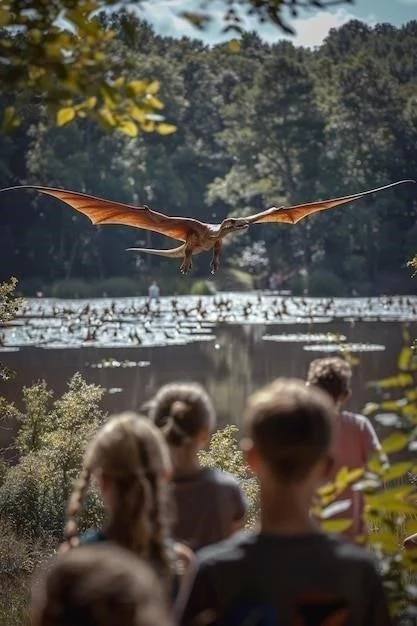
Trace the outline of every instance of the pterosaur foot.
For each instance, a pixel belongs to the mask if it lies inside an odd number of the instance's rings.
[[[212,260],[210,264],[210,270],[212,275],[215,275],[218,270],[219,266],[219,262],[216,260]]]
[[[180,272],[184,275],[187,275],[190,271],[192,267],[192,263],[190,262],[185,261],[181,264],[180,268]]]

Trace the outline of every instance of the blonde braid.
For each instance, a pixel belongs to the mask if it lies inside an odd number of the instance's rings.
[[[70,548],[78,545],[78,526],[77,522],[80,511],[84,503],[86,496],[91,476],[91,470],[88,466],[84,466],[76,483],[68,502],[66,514],[66,521],[64,529],[64,539]]]
[[[164,515],[165,506],[163,489],[158,476],[154,475],[152,480],[150,480],[150,484],[152,491],[153,510],[151,544],[151,559],[155,564],[156,568],[160,571],[161,576],[169,583],[171,582],[173,566],[169,557],[166,541],[167,537],[166,523],[167,521]]]

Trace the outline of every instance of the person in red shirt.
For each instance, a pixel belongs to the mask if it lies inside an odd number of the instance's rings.
[[[331,357],[313,360],[309,367],[307,377],[307,384],[322,389],[331,396],[336,405],[339,416],[336,426],[334,438],[334,465],[330,478],[332,482],[343,466],[349,470],[365,468],[370,459],[374,454],[378,454],[383,465],[387,465],[387,459],[383,452],[377,435],[371,423],[365,416],[347,411],[343,409],[351,394],[351,385],[352,371],[350,365],[343,359],[339,357]],[[367,529],[364,517],[364,497],[360,491],[354,491],[351,485],[336,497],[336,501],[350,500],[350,507],[333,517],[349,518],[352,524],[343,534],[347,539],[355,541],[367,533]]]

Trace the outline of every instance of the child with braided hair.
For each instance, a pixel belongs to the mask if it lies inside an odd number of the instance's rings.
[[[225,472],[201,467],[198,458],[198,452],[205,447],[216,424],[216,417],[212,402],[202,386],[196,383],[186,382],[168,384],[162,387],[148,404],[149,416],[155,425],[161,430],[170,449],[173,466],[173,478],[171,482],[176,509],[176,522],[173,527],[173,535],[177,540],[186,544],[193,550],[221,541],[243,527],[247,510],[247,503],[241,487],[235,478]]]
[[[181,575],[192,559],[190,551],[169,541],[167,515],[166,485],[171,475],[171,464],[168,450],[161,434],[148,420],[133,413],[124,413],[109,419],[93,438],[86,450],[81,473],[68,503],[63,550],[80,545],[106,541],[111,541],[131,551],[149,562],[170,591],[175,595]],[[78,536],[77,519],[84,502],[91,478],[96,479],[107,514],[107,519],[102,529],[88,531]]]

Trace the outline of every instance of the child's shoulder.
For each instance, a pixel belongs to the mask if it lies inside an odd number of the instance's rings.
[[[204,468],[201,473],[201,479],[207,482],[213,483],[227,487],[229,486],[232,487],[239,485],[239,480],[231,474],[225,471],[214,468]]]
[[[102,531],[98,529],[90,529],[79,535],[79,545],[84,545],[89,544],[106,541],[106,537]]]

